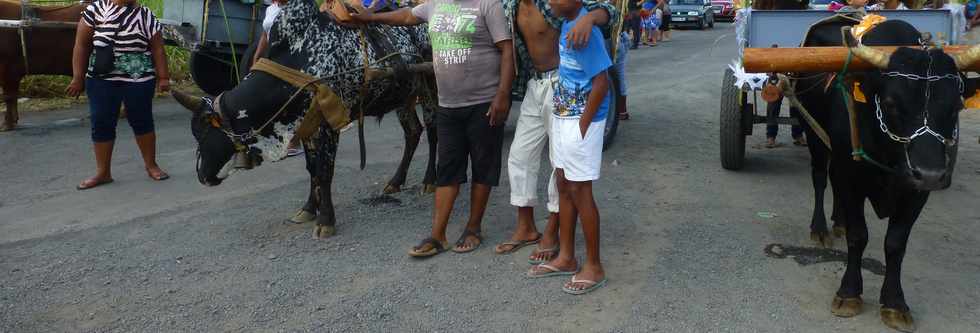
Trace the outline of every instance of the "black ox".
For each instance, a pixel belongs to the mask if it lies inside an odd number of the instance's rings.
[[[834,84],[825,90],[833,76],[802,75],[796,84],[802,103],[830,136],[831,150],[822,144],[810,126],[805,126],[811,152],[816,203],[811,231],[828,235],[823,210],[823,195],[829,174],[835,201],[835,222],[845,229],[848,255],[846,269],[832,304],[832,313],[842,317],[852,317],[861,313],[863,302],[862,259],[869,237],[865,217],[865,199],[869,200],[878,218],[889,218],[884,244],[886,272],[879,299],[881,320],[889,327],[903,331],[913,331],[915,326],[901,284],[901,268],[911,230],[932,191],[948,188],[951,183],[957,153],[959,113],[963,107],[962,98],[975,91],[959,71],[977,60],[980,49],[974,48],[960,56],[952,57],[937,48],[921,46],[923,35],[908,23],[901,21],[886,21],[869,31],[859,44],[841,30],[849,23],[828,23],[812,28],[804,46],[849,46],[854,56],[875,65],[875,70],[852,74],[866,97],[866,103],[855,102],[860,141],[867,156],[859,162],[853,158],[849,115],[845,102],[845,95]],[[890,54],[866,46],[907,45]]]
[[[391,78],[371,80],[365,87],[364,61],[366,57],[374,68],[403,68],[432,58],[425,27],[397,27],[374,25],[361,29],[345,27],[337,24],[330,16],[319,12],[314,0],[295,0],[285,4],[270,34],[269,57],[272,61],[323,80],[341,99],[350,112],[351,119],[357,119],[362,109],[365,116],[378,117],[395,110],[405,132],[406,145],[403,157],[396,173],[386,188],[385,192],[397,192],[404,183],[408,167],[420,140],[422,128],[415,110],[416,101],[422,99],[430,153],[424,184],[434,184],[434,150],[436,139],[431,116],[435,100],[433,82],[428,75],[402,73]],[[193,112],[191,130],[198,144],[197,172],[200,183],[210,186],[218,186],[237,162],[246,163],[283,159],[286,145],[301,122],[312,99],[311,93],[301,93],[294,101],[288,102],[297,88],[264,72],[255,71],[251,73],[235,88],[216,97],[193,97],[175,91],[175,98]],[[311,177],[311,186],[307,201],[292,221],[298,223],[316,220],[314,235],[321,238],[335,234],[335,218],[331,189],[339,132],[324,123],[311,138],[303,142],[307,170]],[[236,147],[235,141],[245,141]],[[283,112],[278,110],[288,103]],[[261,129],[256,135],[249,134]]]

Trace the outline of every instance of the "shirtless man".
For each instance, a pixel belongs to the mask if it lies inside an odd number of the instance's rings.
[[[510,240],[497,246],[496,252],[501,254],[513,252],[523,246],[538,243],[529,260],[530,264],[548,263],[558,252],[558,199],[554,176],[552,171],[548,192],[548,209],[550,213],[544,235],[538,232],[534,220],[533,208],[537,203],[537,187],[542,151],[548,144],[548,131],[554,107],[552,83],[558,78],[557,70],[559,63],[559,38],[562,19],[552,11],[547,0],[503,0],[504,12],[513,29],[517,75],[512,92],[515,99],[523,99],[515,135],[508,159],[508,170],[511,188],[511,204],[518,207],[518,225]],[[602,27],[611,22],[616,22],[615,17],[619,14],[611,3],[584,0],[583,4],[589,14],[578,21],[568,36],[575,48],[580,48],[586,44],[594,25]]]

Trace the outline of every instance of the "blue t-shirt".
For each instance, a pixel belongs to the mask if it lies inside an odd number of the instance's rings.
[[[566,37],[578,19],[586,15],[587,11],[583,7],[575,20],[563,22],[559,46],[560,61],[559,70],[559,79],[555,88],[554,102],[556,106],[554,114],[560,118],[580,118],[584,112],[587,100],[592,89],[592,79],[597,75],[603,72],[612,65],[603,40],[603,35],[598,27],[593,26],[589,41],[584,48],[577,50],[567,45]],[[605,121],[609,106],[610,95],[608,91],[593,119],[593,122]]]

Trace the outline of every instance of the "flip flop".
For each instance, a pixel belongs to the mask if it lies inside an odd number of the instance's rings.
[[[430,237],[422,240],[420,244],[412,248],[408,253],[411,257],[422,258],[431,257],[446,251],[448,246],[448,242],[441,242]],[[430,245],[429,250],[422,252],[417,251],[426,245]]]
[[[555,254],[559,251],[559,246],[554,247],[549,249],[541,249],[539,248],[534,250],[531,255],[547,253],[554,253],[549,257],[553,258]],[[528,263],[532,265],[536,265],[543,264],[551,260],[550,258],[546,260],[534,260],[529,258]]]
[[[107,184],[114,182],[115,181],[111,178],[107,179],[101,179],[87,185],[85,184],[91,179],[88,179],[84,181],[76,187],[77,190],[82,191],[91,189]]]
[[[149,170],[147,170],[148,176],[155,181],[161,181],[169,179],[170,177],[167,173],[161,170],[157,175],[153,175]]]
[[[531,245],[538,244],[542,237],[542,233],[538,233],[534,239],[530,240],[509,240],[499,244],[495,248],[495,252],[498,254],[508,254],[513,253],[526,246]],[[503,246],[510,246],[509,250],[503,251],[499,249]]]
[[[483,241],[480,230],[474,231],[468,230],[470,229],[465,229],[463,233],[457,241],[452,251],[456,253],[468,253],[476,250],[482,245]],[[458,248],[466,244],[466,239],[471,236],[475,237],[479,241],[476,245],[471,248],[463,250],[458,250]]]
[[[571,283],[584,283],[589,285],[586,288],[579,290],[568,288],[568,285],[563,285],[562,290],[568,294],[577,295],[581,295],[589,293],[595,290],[600,288],[605,285],[608,279],[604,277],[603,279],[597,282],[589,280],[578,280],[573,275]]]
[[[563,271],[553,266],[546,264],[539,264],[530,268],[526,275],[530,278],[542,278],[560,276],[573,276],[577,273],[577,269],[573,271]],[[536,269],[540,269],[547,269],[549,271],[542,273],[536,273]]]

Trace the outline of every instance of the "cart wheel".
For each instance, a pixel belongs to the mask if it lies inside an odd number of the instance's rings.
[[[739,103],[743,93],[742,90],[734,86],[735,80],[732,69],[726,69],[723,79],[723,82],[720,105],[720,153],[723,168],[730,170],[738,170],[743,167],[745,154],[745,138],[742,121],[743,115]]]
[[[617,112],[617,96],[619,96],[619,88],[618,79],[614,75],[610,75],[610,99],[609,108],[607,112],[604,132],[603,151],[608,150],[614,142],[617,133],[619,122],[619,118]]]
[[[215,96],[234,87],[237,82],[233,68],[228,63],[232,63],[230,55],[218,54],[207,54],[200,52],[192,52],[189,62],[189,67],[192,78],[202,91],[210,95]],[[227,61],[227,63],[222,61],[218,59],[223,59]]]

